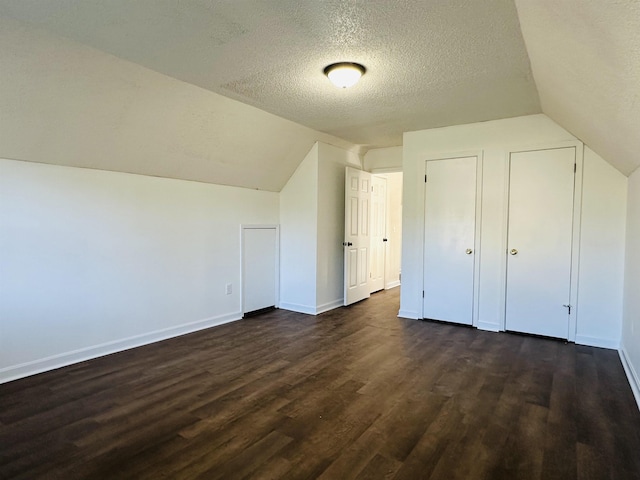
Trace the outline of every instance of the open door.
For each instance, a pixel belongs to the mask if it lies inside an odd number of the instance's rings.
[[[370,297],[369,278],[370,236],[371,174],[366,172],[346,167],[345,184],[345,225],[344,258],[344,305],[348,305]]]

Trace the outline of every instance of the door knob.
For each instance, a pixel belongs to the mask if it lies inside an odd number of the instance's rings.
[[[343,246],[352,246],[352,242],[343,242]]]
[[[512,255],[516,255],[518,254],[518,250],[516,249],[511,249],[509,253]]]
[[[473,252],[473,250],[468,248],[468,250],[467,248],[465,252],[467,255],[471,255]]]

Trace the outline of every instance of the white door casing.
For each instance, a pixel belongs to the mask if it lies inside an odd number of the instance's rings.
[[[245,225],[241,226],[242,248],[242,309],[243,313],[251,312],[273,306],[278,306],[279,264],[279,227],[274,225]]]
[[[386,234],[387,183],[384,177],[373,175],[371,180],[372,184],[371,207],[371,228],[370,249],[371,253],[370,264],[370,293],[376,292],[385,288],[385,268],[387,239]]]
[[[426,161],[425,199],[424,250],[424,279],[423,318],[427,318],[471,325],[474,318],[474,312],[476,253],[477,182],[478,156],[470,156]]]
[[[346,167],[345,182],[345,227],[344,256],[344,304],[348,305],[364,299],[370,297],[369,284],[370,227],[371,179],[370,173]]]
[[[516,152],[510,153],[509,197],[508,215],[506,292],[505,319],[505,329],[515,331],[567,339],[571,337],[569,329],[570,319],[573,233],[574,229],[574,202],[576,151],[575,147]]]

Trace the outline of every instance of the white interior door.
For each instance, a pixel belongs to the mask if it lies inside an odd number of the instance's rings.
[[[370,296],[369,281],[370,215],[371,191],[371,174],[366,172],[346,167],[345,184],[345,240],[344,244],[345,258],[344,262],[345,276],[344,282],[345,286],[344,304],[349,305]]]
[[[476,207],[476,182],[477,156],[430,161],[426,162],[427,180],[425,186],[424,278],[423,318],[440,320],[470,325],[473,321]]]
[[[277,305],[278,253],[278,232],[276,226],[260,227],[242,227],[243,269],[242,273],[243,285],[243,312],[247,313]]]
[[[370,244],[371,248],[370,271],[370,293],[376,292],[385,288],[385,266],[387,238],[386,237],[386,216],[387,194],[387,183],[385,178],[374,175],[371,180],[372,184],[371,207],[371,235]]]
[[[510,174],[507,267],[506,326],[507,330],[568,339],[570,290],[573,217],[575,147],[512,153],[510,160]]]

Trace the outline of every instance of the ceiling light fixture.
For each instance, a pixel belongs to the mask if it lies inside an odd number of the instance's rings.
[[[361,64],[349,62],[340,62],[329,65],[324,68],[324,73],[334,85],[340,88],[347,88],[355,85],[366,71],[365,67]]]

